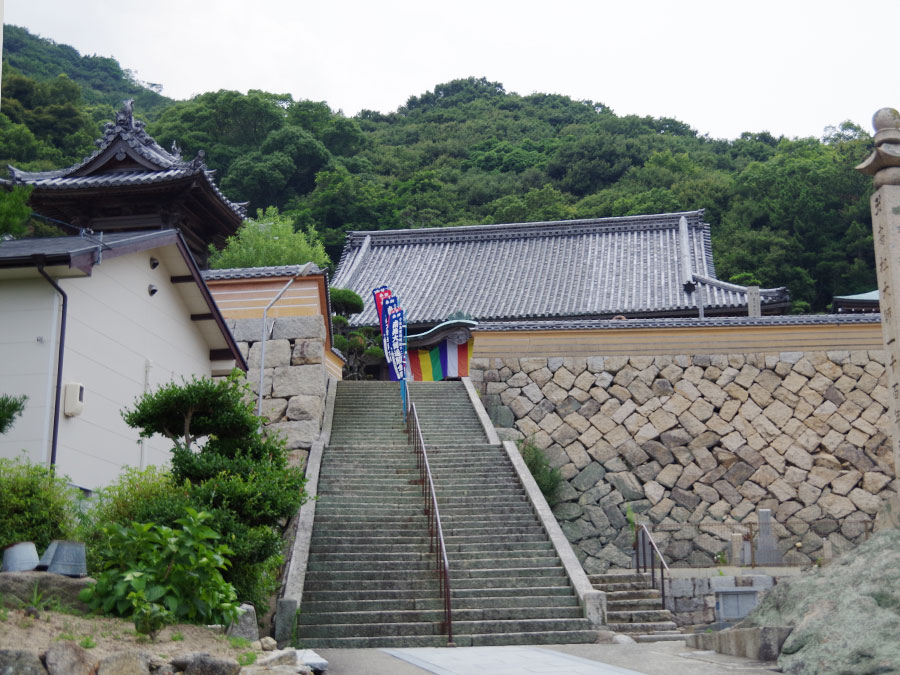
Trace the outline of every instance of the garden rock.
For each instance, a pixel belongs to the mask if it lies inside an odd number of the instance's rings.
[[[240,605],[241,614],[236,623],[231,625],[227,631],[228,637],[236,637],[243,638],[251,642],[259,640],[259,633],[255,608],[253,605],[245,603]]]
[[[72,578],[47,572],[33,571],[0,573],[0,596],[7,599],[14,598],[24,604],[30,603],[37,585],[37,591],[45,601],[58,601],[61,606],[79,610],[83,612],[89,611],[89,607],[78,599],[78,595],[82,589],[96,581],[90,577]]]
[[[45,675],[46,671],[40,660],[32,652],[21,650],[8,650],[4,649],[0,651],[0,675]]]
[[[286,649],[273,651],[260,658],[258,658],[256,664],[260,666],[295,665],[296,665],[298,660],[296,651],[291,647]]]
[[[43,658],[48,675],[93,675],[95,671],[95,665],[94,660],[85,649],[71,642],[63,641],[55,644],[48,649]]]
[[[794,626],[794,630],[784,643],[778,663],[784,672],[800,675],[827,672],[869,673],[892,672],[900,661],[900,643],[896,638],[896,608],[900,606],[900,530],[892,529],[880,532],[855,549],[846,553],[831,563],[808,574],[783,580],[766,594],[760,604],[739,626]]]
[[[186,653],[171,660],[171,664],[177,669],[183,671],[185,675],[237,675],[242,668],[235,660],[231,659],[212,656],[206,653]]]
[[[110,655],[100,662],[96,675],[149,675],[150,671],[149,666],[150,662],[150,658],[147,654],[132,652],[123,652]]]

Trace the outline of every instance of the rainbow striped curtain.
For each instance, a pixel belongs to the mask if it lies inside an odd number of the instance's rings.
[[[409,379],[413,381],[438,381],[448,378],[469,376],[469,362],[472,352],[473,340],[459,345],[446,340],[431,349],[412,350],[408,351],[409,371]]]

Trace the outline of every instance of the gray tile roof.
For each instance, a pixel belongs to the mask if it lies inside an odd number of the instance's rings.
[[[463,311],[480,321],[567,318],[602,318],[622,314],[629,316],[690,315],[696,313],[698,292],[686,293],[683,284],[691,280],[701,291],[706,312],[740,312],[747,304],[747,288],[717,280],[713,263],[709,225],[703,222],[703,211],[583,220],[349,233],[332,286],[352,289],[364,297],[365,310],[350,320],[355,325],[377,324],[371,293],[373,288],[387,284],[399,298],[411,325],[440,323],[455,311]],[[785,307],[789,299],[785,288],[761,290],[762,303],[764,307]],[[682,217],[686,220],[686,247],[681,245],[679,223]],[[685,277],[685,264],[689,262],[690,278]]]
[[[320,274],[324,272],[312,262],[301,265],[292,265],[244,268],[233,268],[205,270],[201,273],[206,281],[217,280],[262,278],[296,276],[304,276]]]
[[[63,190],[72,190],[103,187],[115,187],[165,183],[193,176],[202,177],[219,200],[243,219],[246,215],[246,204],[229,201],[220,190],[213,179],[214,171],[209,170],[203,162],[204,152],[200,152],[191,160],[184,160],[174,143],[171,152],[165,150],[145,131],[143,122],[134,119],[130,109],[123,108],[117,115],[115,122],[106,123],[103,137],[94,142],[99,146],[96,151],[75,165],[63,169],[40,172],[31,172],[8,166],[9,173],[12,183],[20,185],[31,185],[42,189]],[[120,161],[129,153],[145,170],[104,171],[104,166],[113,156]]]
[[[829,325],[860,324],[878,324],[881,320],[879,313],[839,315],[834,314],[820,315],[779,315],[755,317],[742,316],[695,318],[669,318],[610,320],[574,320],[482,322],[472,330],[479,332],[561,330],[614,330],[650,328],[733,327],[772,326]]]

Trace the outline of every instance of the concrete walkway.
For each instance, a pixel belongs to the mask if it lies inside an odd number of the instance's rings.
[[[537,646],[474,647],[464,648],[354,649],[320,649],[315,651],[329,662],[328,675],[521,675],[526,674],[581,675],[716,675],[727,673],[758,675],[773,673],[774,664],[690,649],[682,642],[659,642],[661,643],[619,645],[610,643]]]

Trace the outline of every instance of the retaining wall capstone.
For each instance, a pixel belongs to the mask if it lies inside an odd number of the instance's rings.
[[[882,501],[893,494],[894,469],[886,413],[890,400],[882,351],[834,351],[627,357],[472,359],[470,376],[502,437],[513,440],[528,438],[543,451],[565,480],[557,492],[554,513],[588,573],[601,573],[612,567],[630,567],[632,535],[626,519],[628,509],[661,531],[659,541],[670,564],[713,565],[728,545],[726,537],[696,536],[696,526],[715,523],[756,522],[758,509],[771,509],[774,533],[786,563],[809,564],[826,555],[828,541],[835,555],[861,542]],[[680,524],[690,532],[679,537]]]

